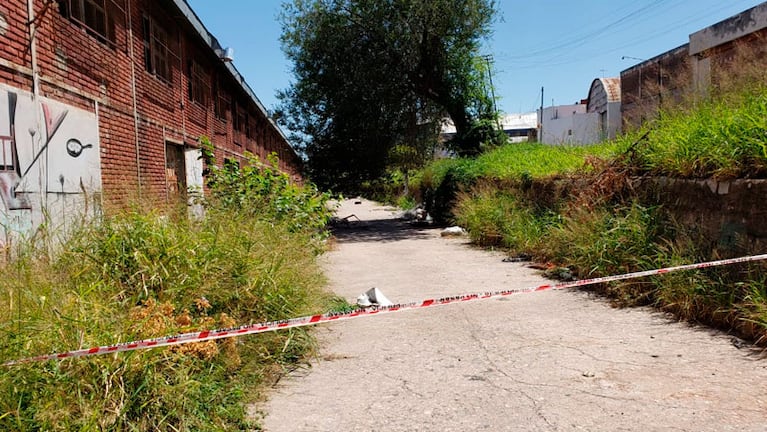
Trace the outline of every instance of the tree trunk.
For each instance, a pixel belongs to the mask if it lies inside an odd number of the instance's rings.
[[[471,134],[470,131],[472,125],[465,107],[461,104],[454,101],[447,101],[443,105],[448,113],[456,128],[456,135],[455,139],[458,146],[458,154],[462,157],[471,157],[480,154],[480,143],[475,134]]]

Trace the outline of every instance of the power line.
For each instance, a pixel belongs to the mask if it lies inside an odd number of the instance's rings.
[[[733,4],[726,4],[713,10],[710,9],[694,15],[684,21],[675,24],[675,26],[661,31],[649,31],[650,36],[633,40],[629,43],[622,44],[608,49],[602,49],[584,52],[576,52],[575,49],[587,45],[586,41],[568,49],[569,55],[564,57],[557,55],[554,53],[544,57],[539,55],[539,59],[514,63],[514,70],[523,70],[534,69],[542,67],[552,67],[593,61],[595,56],[608,54],[620,51],[624,51],[628,48],[636,46],[659,38],[665,35],[673,32],[684,26],[715,16],[720,12],[727,9],[732,8]],[[750,1],[745,1],[741,3],[750,3]]]
[[[556,45],[551,46],[534,51],[528,52],[523,55],[509,57],[513,59],[521,59],[538,55],[560,49],[570,48],[572,45],[591,40],[594,37],[620,24],[642,15],[645,12],[661,4],[667,0],[655,0],[654,2],[630,13],[602,27],[590,32]]]

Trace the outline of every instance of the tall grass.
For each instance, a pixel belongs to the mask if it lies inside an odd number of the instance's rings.
[[[549,228],[559,222],[557,213],[549,211],[535,211],[533,207],[523,201],[519,194],[515,191],[498,189],[494,184],[487,182],[482,182],[470,190],[459,193],[454,213],[457,223],[466,228],[473,242],[482,246],[490,246],[501,245],[513,252],[522,253],[528,253],[532,250],[537,250]]]
[[[638,171],[656,175],[662,175],[680,178],[712,178],[723,179],[763,177],[767,174],[767,86],[755,86],[718,98],[711,98],[696,102],[691,108],[664,111],[658,118],[646,126],[647,136],[636,146],[631,163]],[[632,134],[622,137],[623,142],[632,141],[638,136]]]
[[[596,157],[610,157],[621,153],[625,147],[624,142],[607,142],[602,144],[590,146],[553,146],[534,143],[509,144],[481,155],[475,159],[462,158],[437,160],[428,165],[413,178],[413,187],[426,204],[431,214],[440,222],[451,222],[455,220],[453,210],[455,206],[457,194],[462,191],[467,192],[480,180],[495,180],[503,182],[527,183],[534,179],[571,174],[577,172],[589,172],[593,167],[585,162]]]
[[[425,168],[419,178],[422,190],[434,191],[435,208],[452,215],[456,221],[467,228],[472,239],[478,244],[508,247],[512,253],[525,253],[556,266],[567,266],[579,277],[602,276],[720,258],[709,239],[701,238],[693,228],[677,223],[665,209],[652,202],[642,201],[631,186],[630,177],[640,175],[721,179],[767,177],[767,86],[762,79],[748,79],[759,74],[766,75],[761,65],[733,82],[718,76],[708,97],[693,97],[685,104],[664,107],[658,116],[641,130],[629,133],[609,143],[585,147],[551,147],[532,144],[507,146],[472,160],[438,161]],[[610,284],[599,289],[622,305],[651,304],[675,314],[681,319],[710,324],[739,332],[743,336],[767,345],[767,296],[764,264],[752,264],[671,274],[642,280]],[[559,194],[556,186],[566,179],[571,183],[570,193]]]
[[[450,171],[459,182],[480,178],[506,180],[523,180],[527,178],[538,178],[572,173],[586,168],[583,162],[590,157],[609,158],[622,152],[627,144],[620,142],[609,142],[588,146],[557,146],[534,143],[521,143],[509,144],[483,154],[475,159],[460,158],[438,160],[426,166],[416,177],[414,181],[416,187],[437,189]]]
[[[281,174],[266,168],[226,172],[228,186],[245,185],[237,192],[215,192],[203,219],[188,219],[186,209],[148,210],[138,207],[114,213],[79,228],[53,255],[30,244],[18,246],[14,259],[0,267],[0,362],[35,355],[200,330],[282,319],[327,310],[331,299],[322,289],[324,281],[316,260],[321,238],[318,221],[325,219],[324,198],[311,189],[288,184]],[[247,419],[246,404],[259,396],[258,387],[282,368],[291,367],[313,349],[312,338],[302,329],[246,337],[119,354],[0,368],[0,430],[154,430],[177,431],[208,430],[247,430],[257,426]]]

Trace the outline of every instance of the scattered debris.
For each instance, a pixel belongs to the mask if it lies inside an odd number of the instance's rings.
[[[467,234],[466,230],[458,226],[452,226],[454,227],[449,227],[442,230],[441,235],[443,237],[462,236]]]
[[[738,349],[741,349],[750,345],[749,343],[739,338],[735,337],[734,336],[731,340],[732,345]]]
[[[409,222],[414,225],[429,225],[433,223],[433,219],[428,213],[423,206],[419,204],[419,205],[414,208],[406,210],[401,214],[400,218]]]
[[[374,307],[386,307],[395,305],[378,289],[374,287],[362,294],[357,297],[357,305],[363,308]]]
[[[510,256],[503,259],[502,262],[512,263],[519,262],[529,262],[532,260],[532,256],[528,254],[522,253],[523,254],[519,254],[516,256]]]
[[[330,221],[330,225],[333,226],[345,225],[349,225],[350,223],[351,218],[355,218],[357,222],[361,222],[361,219],[354,214],[349,215],[342,218],[335,217],[331,217]]]
[[[543,274],[546,277],[552,279],[564,281],[573,281],[577,280],[572,271],[572,270],[566,267],[554,267],[545,270]]]

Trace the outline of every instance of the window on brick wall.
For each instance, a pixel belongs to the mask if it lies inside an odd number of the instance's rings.
[[[158,25],[156,21],[150,18],[145,16],[142,21],[144,42],[145,67],[146,71],[167,82],[172,84],[171,50],[169,49],[170,39],[168,31]]]
[[[194,60],[189,60],[189,99],[202,105],[207,105],[208,103],[210,92],[210,78],[203,67]]]
[[[59,0],[59,10],[62,15],[77,25],[85,29],[87,33],[94,37],[103,43],[112,44],[116,43],[115,24],[118,20],[124,19],[124,0]]]
[[[241,108],[240,108],[237,113],[237,119],[238,117],[237,126],[237,130],[241,133],[245,133],[247,128],[247,115],[245,111]]]
[[[246,136],[250,139],[256,139],[257,133],[257,129],[256,125],[255,120],[253,117],[249,117],[248,122],[246,133]]]
[[[225,89],[225,87],[220,81],[216,81],[215,86],[213,98],[214,98],[214,106],[215,116],[219,119],[226,120],[227,116],[226,114],[229,106],[230,105],[230,101]]]
[[[232,124],[233,129],[236,131],[238,130],[238,122],[239,120],[237,115],[238,105],[235,98],[233,97],[231,101]]]

